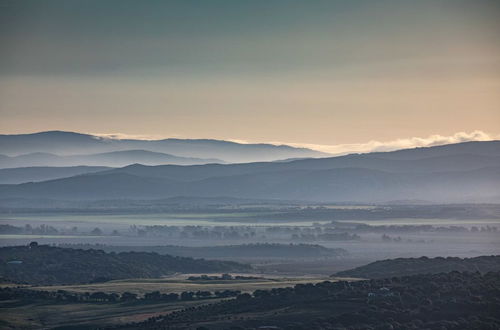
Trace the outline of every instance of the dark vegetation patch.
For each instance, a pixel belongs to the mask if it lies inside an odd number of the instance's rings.
[[[5,280],[17,283],[24,283],[37,285],[72,284],[102,282],[110,280],[134,278],[154,278],[177,272],[197,273],[247,271],[251,269],[249,265],[228,261],[221,261],[197,259],[158,254],[149,252],[135,252],[107,253],[101,250],[86,250],[55,247],[44,245],[5,247],[0,248],[0,277]]]
[[[152,318],[144,322],[126,325],[118,328],[125,329],[238,329],[258,328],[266,326],[270,329],[434,329],[500,329],[500,272],[492,272],[485,274],[466,272],[451,272],[447,273],[418,275],[352,282],[323,282],[316,284],[299,284],[292,288],[284,288],[268,290],[257,290],[252,295],[245,293],[238,295],[236,299],[187,309],[162,316]]]
[[[211,276],[204,274],[203,274],[199,276],[192,276],[188,277],[189,282],[190,281],[235,281],[233,280],[239,281],[244,280],[242,281],[249,280],[261,280],[265,279],[262,277],[250,276],[236,275],[234,276],[230,274],[225,273],[220,276],[215,275]]]
[[[108,252],[120,252],[135,251],[154,252],[160,254],[166,254],[187,257],[210,258],[241,257],[241,258],[268,257],[284,258],[325,257],[331,257],[347,255],[347,251],[341,248],[327,248],[323,246],[315,244],[288,244],[266,243],[252,243],[250,244],[230,245],[199,247],[177,246],[114,246],[82,244],[75,245],[71,244],[59,245],[63,247],[71,247],[85,249],[98,248]]]
[[[34,290],[30,288],[20,286],[18,287],[6,287],[0,288],[0,302],[7,301],[14,301],[21,305],[29,304],[39,302],[66,303],[138,303],[154,303],[167,302],[186,301],[206,299],[236,297],[242,292],[238,290],[218,290],[213,292],[204,290],[192,291],[184,291],[180,293],[161,293],[158,291],[147,292],[142,297],[137,294],[126,291],[120,294],[116,293],[107,293],[100,291],[91,293],[89,292],[80,293],[76,292],[70,292],[66,290],[49,291],[45,290]]]
[[[456,271],[480,272],[484,273],[492,271],[500,271],[500,256],[479,256],[481,257],[467,258],[449,257],[445,258],[441,257],[431,258],[426,257],[414,258],[400,258],[377,261],[372,263],[349,270],[336,273],[335,276],[346,277],[369,278],[385,278],[395,276],[403,276],[419,274],[433,274],[445,272]]]

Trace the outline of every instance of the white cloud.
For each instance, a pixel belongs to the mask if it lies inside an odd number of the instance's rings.
[[[437,134],[422,138],[423,137],[417,137],[405,138],[389,141],[379,141],[373,140],[365,143],[332,145],[304,144],[292,143],[288,145],[309,148],[333,154],[363,153],[377,151],[388,151],[411,148],[422,147],[427,147],[448,144],[472,141],[486,141],[500,139],[500,134],[492,135],[479,130],[471,132],[459,132],[449,136],[445,136]]]
[[[437,134],[426,137],[417,137],[403,138],[390,141],[380,141],[374,140],[363,143],[330,145],[278,142],[275,141],[266,143],[277,145],[287,145],[297,147],[302,147],[316,150],[331,154],[338,155],[353,153],[362,153],[378,151],[389,151],[420,147],[427,147],[448,144],[472,141],[487,141],[500,139],[500,134],[489,134],[479,130],[469,132],[459,132],[449,136],[445,136]],[[174,134],[168,137],[159,135],[142,135],[119,133],[89,133],[97,137],[107,139],[118,139],[157,140],[171,138],[183,138]],[[257,143],[251,141],[239,139],[228,139],[227,141],[243,144],[248,144]]]
[[[128,139],[139,140],[143,140],[148,141],[165,139],[167,137],[165,137],[161,135],[146,135],[136,134],[116,133],[87,133],[94,136],[98,138],[114,140],[124,140]],[[174,138],[174,135],[169,137]]]

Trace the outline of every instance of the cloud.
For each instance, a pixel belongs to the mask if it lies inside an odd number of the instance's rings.
[[[374,140],[364,143],[329,145],[300,143],[278,142],[267,142],[268,144],[279,145],[286,145],[296,147],[307,148],[336,155],[340,155],[352,153],[359,153],[389,151],[421,147],[427,147],[472,141],[481,141],[500,140],[500,134],[489,134],[480,130],[476,130],[471,132],[458,132],[449,136],[445,136],[437,134],[431,135],[427,137],[417,137],[403,138],[390,141],[380,141]],[[155,135],[146,135],[119,133],[88,133],[99,138],[121,140],[125,139],[148,140],[158,140],[170,138],[184,138],[174,134],[169,136]],[[243,144],[252,144],[257,142],[239,139],[227,139],[227,141]]]
[[[87,133],[94,136],[95,137],[104,139],[117,140],[125,140],[129,139],[138,140],[142,140],[149,141],[165,139],[167,137],[160,135],[150,135],[138,134],[116,133]],[[175,134],[169,137],[174,139]]]
[[[351,144],[327,145],[289,143],[289,145],[314,149],[320,151],[338,155],[338,154],[361,153],[379,151],[390,151],[402,149],[421,147],[427,147],[440,145],[473,141],[486,141],[500,139],[500,134],[492,135],[479,130],[469,132],[459,132],[449,136],[445,136],[437,134],[422,138],[423,137],[417,137],[405,138],[389,141],[379,141],[373,140],[365,143]]]

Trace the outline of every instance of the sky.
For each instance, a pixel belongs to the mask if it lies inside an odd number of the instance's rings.
[[[314,147],[326,151],[367,150],[425,145],[454,141],[500,139],[500,1],[424,0],[414,1],[254,0],[250,1],[216,0],[140,1],[120,0],[0,1],[0,133],[7,134],[57,130],[145,137],[209,138],[248,142],[271,142]]]

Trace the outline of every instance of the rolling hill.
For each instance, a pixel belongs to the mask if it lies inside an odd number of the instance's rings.
[[[48,198],[68,200],[82,199],[87,200],[112,199],[155,199],[179,196],[195,196],[199,197],[230,196],[240,198],[252,198],[313,201],[320,202],[344,202],[348,201],[367,202],[381,202],[402,199],[428,200],[438,202],[465,202],[492,201],[499,197],[498,186],[500,179],[500,167],[469,171],[426,173],[392,173],[360,168],[346,168],[327,170],[296,170],[276,172],[265,172],[231,176],[214,177],[201,180],[188,182],[132,175],[124,173],[90,174],[36,183],[28,183],[16,185],[0,185],[0,198]]]
[[[110,168],[109,167],[99,166],[73,166],[69,167],[28,167],[10,168],[0,169],[0,184],[16,184],[28,182],[34,182],[45,181],[60,178],[68,177],[83,174],[99,172]]]
[[[310,257],[314,258],[323,257],[334,257],[347,255],[347,251],[341,248],[327,248],[321,245],[305,244],[289,244],[267,243],[257,243],[255,244],[226,245],[195,247],[189,246],[124,246],[101,246],[98,248],[108,252],[128,252],[130,251],[151,252],[176,256],[211,259],[233,258],[231,259],[244,258],[299,258]],[[68,247],[83,249],[95,248],[95,246],[82,244],[80,245],[68,245]]]
[[[206,197],[230,196],[236,198],[260,199],[297,200],[320,202],[381,202],[395,200],[425,200],[438,203],[457,202],[496,202],[500,197],[500,141],[485,142],[471,142],[454,145],[381,153],[375,153],[316,159],[305,159],[286,162],[267,162],[240,164],[214,164],[187,166],[153,166],[135,165],[89,174],[42,182],[0,186],[0,198],[47,198],[73,200],[78,199],[88,200],[111,199],[159,199],[179,196]]]
[[[34,153],[47,153],[66,156],[73,155],[104,153],[131,150],[142,150],[173,155],[178,157],[218,159],[227,162],[238,162],[271,161],[290,158],[319,157],[324,157],[328,154],[304,148],[297,148],[285,145],[259,144],[244,144],[221,140],[199,139],[178,139],[148,140],[119,139],[105,138],[93,135],[70,132],[53,131],[29,134],[9,135],[0,135],[0,152],[5,155],[12,156]]]
[[[416,258],[404,258],[390,259],[378,261],[350,270],[340,272],[335,274],[335,276],[346,277],[369,278],[369,279],[380,278],[387,278],[399,276],[408,276],[420,274],[431,274],[444,273],[453,271],[466,272],[479,272],[483,273],[500,271],[500,256],[479,256],[481,257],[467,258],[450,257],[446,258],[441,257],[431,258],[426,257]]]
[[[168,154],[148,151],[146,150],[126,150],[112,152],[92,154],[65,156],[61,156],[53,154],[40,152],[21,155],[12,157],[3,155],[0,158],[0,168],[33,167],[57,167],[80,166],[95,166],[118,167],[126,166],[131,164],[140,163],[146,165],[158,165],[167,164],[186,165],[216,163],[225,163],[221,160],[217,159],[207,159],[184,157],[180,157]]]
[[[136,278],[153,278],[177,272],[197,272],[247,271],[252,268],[248,265],[234,262],[197,259],[178,257],[145,252],[106,253],[101,250],[84,250],[54,247],[46,245],[40,245],[35,247],[25,246],[0,247],[0,278],[18,283],[39,284],[74,284],[117,279]]]

